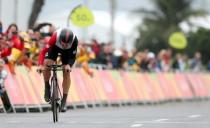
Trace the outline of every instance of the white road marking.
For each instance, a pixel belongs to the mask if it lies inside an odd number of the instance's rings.
[[[92,122],[92,124],[105,124],[105,122]]]
[[[207,122],[191,122],[193,121],[188,122],[176,121],[172,122],[174,121],[163,122],[151,121],[137,121],[134,123],[139,124],[210,124]]]
[[[87,121],[89,122],[85,121],[84,122],[78,121],[64,121],[61,123],[74,124],[84,123],[87,124],[121,124],[125,122],[119,121],[107,121],[109,122],[99,121],[91,122]]]
[[[161,122],[169,120],[169,119],[162,118],[162,119],[153,120],[156,122]]]
[[[12,124],[16,124],[21,122],[19,121],[7,121],[7,123]]]
[[[201,115],[189,115],[188,118],[196,118],[201,117]]]
[[[64,123],[71,124],[75,124],[79,122],[76,121],[69,121]]]
[[[140,127],[144,125],[142,124],[134,124],[129,127],[135,128],[133,127]]]

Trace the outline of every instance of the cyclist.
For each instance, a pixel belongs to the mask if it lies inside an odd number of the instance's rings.
[[[39,69],[47,69],[47,65],[49,65],[54,64],[59,54],[61,55],[61,61],[64,66],[62,67],[66,70],[63,71],[63,81],[62,85],[63,89],[63,97],[61,101],[61,112],[65,112],[66,110],[66,101],[71,82],[70,75],[70,71],[75,61],[76,57],[78,42],[78,40],[75,34],[68,28],[61,28],[54,32],[49,41],[46,45],[45,48],[42,49],[40,53],[38,62],[39,66]],[[52,73],[48,70],[44,70],[43,73],[45,85],[45,91],[44,98],[46,102],[49,102],[50,100],[50,86],[49,81],[51,74]]]

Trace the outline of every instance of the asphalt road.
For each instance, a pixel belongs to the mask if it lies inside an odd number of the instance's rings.
[[[158,105],[150,106],[142,106],[120,107],[112,107],[84,109],[79,109],[67,111],[66,113],[61,113],[59,116],[59,122],[55,124],[52,121],[52,116],[51,112],[37,113],[32,113],[26,114],[28,113],[14,114],[0,114],[0,128],[210,128],[210,101],[203,101],[201,102],[196,102],[174,103],[170,103]]]

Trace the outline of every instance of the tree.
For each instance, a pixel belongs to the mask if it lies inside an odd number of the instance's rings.
[[[193,56],[196,51],[199,51],[200,52],[202,56],[202,60],[204,64],[207,64],[210,59],[210,49],[209,51],[210,45],[210,31],[209,29],[199,28],[197,32],[190,32],[188,35],[188,40],[189,44],[185,51],[186,51],[187,54],[191,57]]]
[[[176,31],[181,31],[181,29],[179,26],[180,23],[186,20],[191,16],[193,16],[202,15],[206,13],[202,10],[193,10],[191,7],[192,0],[153,0],[155,6],[155,10],[154,11],[150,11],[142,9],[137,11],[139,13],[137,14],[142,14],[144,15],[143,24],[140,25],[138,29],[140,34],[140,36],[136,41],[136,45],[137,49],[141,50],[147,48],[157,53],[160,49],[169,47],[168,44],[168,39],[171,34]]]
[[[45,2],[45,0],[34,0],[32,11],[30,16],[28,24],[28,28],[32,28],[34,25],[38,17]]]

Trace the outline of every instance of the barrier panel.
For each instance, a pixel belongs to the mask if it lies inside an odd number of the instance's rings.
[[[140,100],[141,99],[142,101],[143,97],[142,95],[138,93],[138,91],[135,87],[134,85],[136,81],[133,81],[131,80],[128,72],[122,72],[121,70],[120,74],[122,78],[122,82],[124,85],[124,87],[127,92],[127,93],[129,100],[134,101]]]
[[[36,105],[40,104],[39,98],[37,94],[36,96],[36,92],[34,88],[32,87],[37,86],[32,82],[31,81],[31,77],[29,75],[29,71],[27,71],[25,67],[21,66],[18,68],[16,68],[16,75],[19,87],[21,90],[21,91],[24,95],[23,94],[25,101],[26,105]]]
[[[161,88],[163,91],[163,93],[166,99],[172,99],[176,98],[176,95],[174,90],[173,89],[172,84],[171,86],[170,82],[167,77],[167,73],[157,73],[157,76],[160,83]]]
[[[24,94],[26,93],[22,91],[21,88],[18,83],[19,79],[17,76],[18,75],[12,75],[9,71],[9,69],[6,70],[8,70],[8,74],[7,78],[5,82],[5,87],[10,98],[11,103],[17,105],[26,105],[25,98]]]
[[[108,101],[112,102],[122,100],[120,96],[119,92],[116,85],[114,84],[113,80],[112,80],[108,70],[104,71],[100,70],[102,71],[98,71],[98,75],[100,76],[100,82],[103,88],[102,89],[104,90]]]
[[[132,85],[134,90],[136,91],[137,96],[137,100],[143,100],[141,101],[148,100],[149,100],[149,96],[146,92],[145,87],[144,89],[144,84],[141,77],[137,75],[139,74],[135,72],[128,73],[130,72],[128,72],[126,73],[129,80],[129,81],[133,83],[133,85]]]
[[[89,101],[95,101],[95,96],[94,98],[93,90],[91,90],[91,86],[88,82],[86,78],[87,77],[89,76],[84,76],[87,74],[84,74],[83,70],[75,69],[73,73],[72,72],[72,77],[75,81],[76,84],[74,85],[76,88],[77,93],[79,97],[80,101],[88,102]],[[71,90],[70,91],[71,93]]]
[[[174,81],[177,85],[181,93],[181,98],[192,98],[193,96],[193,94],[188,82],[186,78],[186,75],[182,73],[175,73],[174,76]]]
[[[119,99],[127,101],[131,100],[133,100],[129,98],[129,93],[126,89],[126,87],[123,81],[123,79],[119,71],[111,71],[110,69],[109,73],[110,71],[110,77],[112,80],[114,84],[114,86],[115,84],[119,93],[119,95],[121,98]]]
[[[201,80],[202,78],[203,83],[206,87],[208,92],[208,95],[210,95],[210,74],[206,73],[202,74],[200,74]]]
[[[157,78],[157,75],[153,73],[149,74],[150,73],[145,73],[143,74],[144,80],[145,80],[147,84],[146,86],[150,87],[148,89],[148,94],[149,92],[152,98],[151,100],[156,101],[160,100],[164,100],[165,98],[159,82]]]
[[[187,77],[189,81],[189,87],[190,85],[195,96],[199,97],[203,97],[208,96],[208,93],[207,88],[204,84],[199,73],[195,73],[191,74],[187,74]]]
[[[210,74],[206,74],[174,73],[147,73],[129,72],[109,70],[99,70],[93,69],[94,73],[93,77],[88,76],[83,69],[76,68],[71,71],[71,86],[68,97],[67,102],[68,104],[77,103],[92,103],[105,101],[106,102],[135,101],[155,101],[173,99],[181,99],[199,97],[204,97],[209,96],[210,92]],[[24,66],[19,66],[15,68],[16,76],[9,73],[5,83],[6,88],[11,101],[13,105],[34,106],[46,104],[43,98],[44,92],[44,84],[42,76],[36,72],[36,67],[32,67],[32,71],[28,71]],[[62,72],[58,72],[58,78],[60,86],[62,86],[62,82],[63,76]]]
[[[35,95],[37,99],[35,99],[37,103],[38,102],[40,104],[45,104],[44,97],[44,81],[42,76],[40,75],[42,74],[38,74],[36,71],[36,69],[38,68],[34,67],[33,66],[32,71],[26,72],[24,73],[28,73],[25,75],[28,75],[27,80],[28,78],[31,84],[29,85],[28,86],[32,85],[31,86],[31,90],[35,91],[34,92],[34,97]]]

